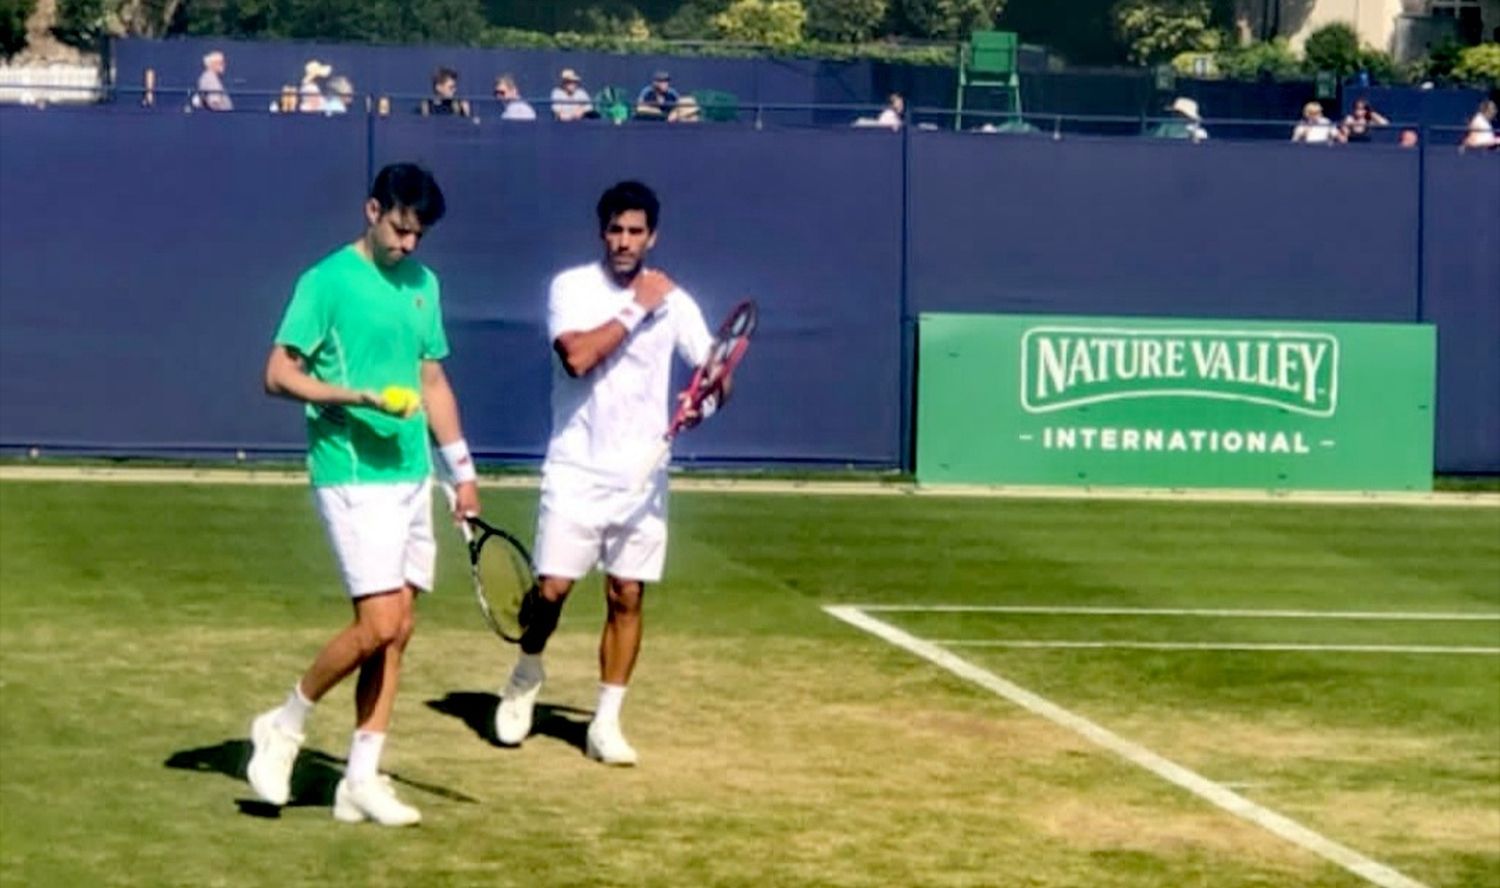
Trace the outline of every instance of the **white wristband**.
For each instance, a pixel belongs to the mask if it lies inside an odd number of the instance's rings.
[[[621,309],[616,318],[630,334],[645,318],[645,313],[639,305],[632,301]]]
[[[439,451],[447,467],[450,476],[453,481],[460,484],[476,481],[477,473],[466,442],[461,439],[439,447]]]

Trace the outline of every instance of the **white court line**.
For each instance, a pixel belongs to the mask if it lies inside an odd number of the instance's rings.
[[[932,644],[949,647],[1040,649],[1106,649],[1184,651],[1375,653],[1417,654],[1500,655],[1500,647],[1346,644],[1242,643],[1191,642],[1104,641],[1043,640],[935,639]]]
[[[1032,500],[1093,500],[1303,505],[1357,505],[1500,509],[1500,493],[1455,491],[1383,492],[1192,488],[1086,487],[1034,485],[925,485],[889,480],[817,480],[705,477],[673,472],[672,489],[685,492],[711,492],[756,495],[900,496]],[[138,483],[143,484],[306,485],[306,473],[290,469],[230,468],[79,466],[0,464],[0,481],[50,481]],[[536,474],[481,476],[480,488],[513,489],[537,488],[539,482]]]
[[[1336,611],[1229,609],[1141,608],[1117,607],[1002,605],[909,605],[873,604],[857,606],[863,612],[946,613],[979,613],[1100,616],[1175,616],[1221,618],[1405,621],[1459,622],[1464,621],[1500,621],[1500,613],[1465,612]]]
[[[857,606],[824,606],[825,612],[989,690],[1030,711],[1067,728],[1133,763],[1237,816],[1326,859],[1382,888],[1427,888],[1423,884],[1252,801],[1105,728],[948,651],[862,612]]]

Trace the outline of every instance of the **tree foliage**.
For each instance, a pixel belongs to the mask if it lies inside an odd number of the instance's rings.
[[[1354,27],[1343,23],[1332,23],[1314,31],[1305,43],[1305,67],[1308,73],[1327,71],[1343,77],[1362,71],[1379,81],[1389,81],[1397,76],[1397,66],[1389,54],[1361,44]]]
[[[1344,77],[1361,69],[1361,49],[1357,33],[1351,25],[1339,21],[1321,27],[1310,34],[1304,45],[1304,55],[1309,69],[1315,71],[1329,71]]]
[[[1291,79],[1300,76],[1302,68],[1300,60],[1285,38],[1278,37],[1269,41],[1259,42],[1224,50],[1216,54],[1215,60],[1219,73],[1231,79],[1251,80],[1268,79]]]
[[[1500,86],[1500,44],[1489,43],[1466,48],[1461,51],[1457,64],[1452,67],[1452,76],[1459,81],[1478,84],[1488,84],[1493,87]]]
[[[58,0],[56,7],[56,17],[52,32],[62,42],[84,49],[96,49],[104,36],[108,33],[106,0]]]
[[[713,23],[722,38],[732,42],[751,43],[775,47],[795,45],[802,42],[807,13],[800,0],[735,0],[726,10],[713,17]]]
[[[404,43],[434,42],[467,45],[478,43],[486,27],[481,0],[423,0],[417,3],[400,0],[183,0],[179,28],[193,34],[272,39],[294,39]]]
[[[0,0],[0,59],[8,59],[26,47],[28,39],[27,22],[35,8],[35,0]]]
[[[937,40],[965,40],[973,31],[993,28],[1006,0],[893,0],[892,15],[897,33],[906,36]]]
[[[579,31],[590,34],[610,35],[635,40],[642,40],[651,37],[651,27],[638,8],[626,2],[607,2],[594,4],[577,11],[574,16]]]
[[[1214,50],[1220,45],[1220,35],[1213,22],[1213,10],[1209,0],[1122,0],[1111,10],[1116,33],[1125,46],[1130,60],[1139,64],[1154,64],[1171,59],[1185,52]]]
[[[806,0],[808,37],[817,40],[838,43],[857,43],[871,39],[877,35],[886,19],[889,7],[887,0]]]

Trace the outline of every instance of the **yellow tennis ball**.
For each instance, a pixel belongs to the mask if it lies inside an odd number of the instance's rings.
[[[418,410],[421,405],[421,399],[419,393],[413,389],[405,387],[392,385],[385,388],[381,394],[384,409],[390,413],[404,417],[409,417]]]

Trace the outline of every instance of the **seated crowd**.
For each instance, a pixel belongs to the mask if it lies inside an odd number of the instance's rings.
[[[546,103],[553,119],[564,123],[610,116],[617,121],[629,118],[677,123],[699,122],[702,109],[696,96],[683,95],[672,88],[670,73],[658,69],[630,106],[617,98],[618,89],[604,89],[597,99],[590,95],[576,69],[564,68]],[[273,112],[335,115],[352,111],[355,98],[353,84],[347,76],[335,74],[331,65],[313,58],[305,63],[299,85],[286,85],[269,109]],[[459,93],[459,72],[442,65],[431,76],[431,94],[417,103],[413,111],[420,116],[480,118],[482,109]],[[202,71],[189,101],[191,109],[218,112],[235,111],[235,104],[223,81],[227,64],[225,54],[217,50],[204,55]],[[539,118],[536,109],[523,95],[516,75],[504,72],[493,79],[493,99],[501,121],[534,121]],[[384,96],[364,109],[384,115],[391,113],[390,100]]]
[[[704,108],[697,97],[676,91],[669,71],[657,70],[630,104],[618,88],[607,87],[592,97],[576,70],[564,67],[546,102],[553,121],[564,122],[606,118],[618,123],[628,119],[690,124],[703,118]],[[1355,99],[1348,114],[1338,124],[1326,116],[1321,102],[1308,101],[1291,132],[1292,143],[1329,146],[1375,141],[1375,133],[1391,123],[1364,98]],[[355,89],[347,76],[335,75],[330,65],[314,58],[305,64],[300,85],[285,85],[278,101],[271,103],[271,111],[337,115],[354,109]],[[422,116],[483,117],[469,99],[460,97],[458,71],[443,65],[431,77],[431,95],[418,103],[414,111]],[[1210,138],[1199,104],[1193,98],[1177,97],[1164,109],[1166,117],[1146,134],[1154,137],[1204,142]],[[192,108],[219,113],[236,108],[223,80],[227,62],[223,52],[214,50],[203,57],[203,68],[191,98]],[[524,97],[516,76],[505,72],[494,78],[493,95],[498,118],[507,121],[536,121],[537,111]],[[1485,99],[1470,119],[1459,146],[1463,149],[1500,149],[1494,130],[1496,102]],[[894,91],[877,117],[858,117],[853,125],[900,130],[908,120],[905,98]],[[1403,129],[1394,141],[1404,147],[1414,147],[1420,142],[1417,130]],[[364,110],[390,114],[389,99],[383,98]],[[992,124],[980,131],[998,132]]]

